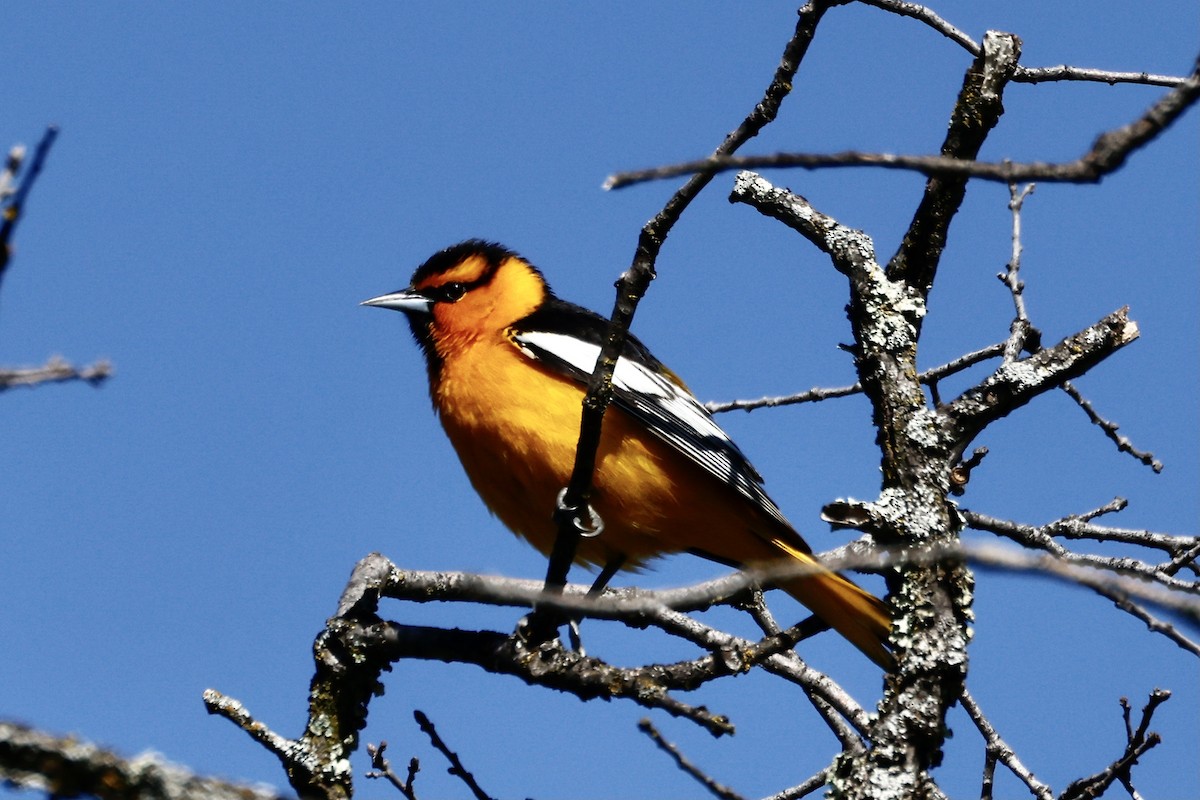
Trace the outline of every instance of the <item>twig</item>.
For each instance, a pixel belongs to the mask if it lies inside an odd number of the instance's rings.
[[[11,147],[5,162],[4,167],[0,174],[0,203],[7,200],[15,191],[17,175],[24,161],[27,151],[24,145],[18,144]]]
[[[827,769],[819,772],[800,784],[765,798],[762,800],[798,800],[824,787],[829,781],[829,770]]]
[[[1052,553],[1065,563],[1133,574],[1160,584],[1169,589],[1193,593],[1200,592],[1200,584],[1178,578],[1171,574],[1164,574],[1161,568],[1138,559],[1102,556],[1072,552],[1060,544],[1046,531],[1057,523],[1042,528],[999,519],[963,509],[963,516],[969,527],[1002,535],[1027,547]]]
[[[768,638],[761,643],[774,642],[746,655],[750,656],[780,653],[795,666],[804,669],[808,668],[792,653],[785,652],[815,632],[829,629],[828,624],[813,616],[786,630],[782,630],[766,605],[762,591],[755,587],[749,602],[737,603],[736,607],[748,613]],[[846,752],[857,751],[863,749],[863,742],[858,733],[838,710],[808,685],[801,685],[802,690]],[[853,703],[847,694],[841,705],[845,708]],[[842,692],[838,686],[836,691]]]
[[[1040,800],[1050,800],[1053,796],[1051,788],[1037,779],[1029,769],[1024,766],[1011,747],[999,734],[984,714],[968,690],[964,689],[961,700],[964,709],[984,738],[985,742],[986,757],[982,796],[986,800],[990,800],[994,765],[998,761],[1003,764],[1020,780],[1024,783],[1034,796]]]
[[[752,411],[759,408],[771,407],[820,401],[857,394],[863,391],[861,382],[849,386],[828,388],[813,388],[806,392],[792,395],[775,397],[766,397],[755,400],[738,400],[726,402],[710,402],[705,404],[705,408],[711,413],[721,413],[734,410]],[[1001,354],[1004,348],[1004,343],[996,343],[964,355],[946,363],[920,373],[918,379],[920,383],[932,386],[945,377],[962,371],[970,367]]]
[[[451,766],[447,769],[448,773],[461,779],[471,791],[476,800],[493,800],[490,796],[479,786],[474,777],[463,765],[458,755],[451,750],[442,739],[427,716],[419,710],[414,710],[413,714],[420,728],[429,738],[433,746],[446,757]]]
[[[37,146],[27,168],[16,189],[12,192],[3,208],[2,221],[0,221],[0,278],[2,278],[8,265],[11,254],[11,240],[23,212],[29,194],[44,165],[48,153],[58,134],[57,126],[52,125],[47,128]],[[19,167],[19,163],[14,165],[11,152],[9,162],[14,175]]]
[[[1142,718],[1136,731],[1132,731],[1129,718],[1130,710],[1127,698],[1120,698],[1127,737],[1125,752],[1104,770],[1092,776],[1078,780],[1069,785],[1060,796],[1060,800],[1090,800],[1101,797],[1113,783],[1119,781],[1136,798],[1137,794],[1132,785],[1131,770],[1141,756],[1161,742],[1161,737],[1156,733],[1146,733],[1155,709],[1170,698],[1170,692],[1156,688],[1151,694],[1142,714]]]
[[[1004,348],[1004,363],[1010,363],[1018,359],[1027,344],[1027,339],[1034,330],[1030,323],[1024,300],[1024,284],[1020,277],[1021,258],[1023,249],[1021,234],[1021,213],[1025,199],[1034,191],[1036,184],[1029,183],[1019,191],[1016,183],[1009,184],[1010,200],[1008,206],[1012,214],[1011,255],[1005,271],[996,276],[1008,287],[1014,303],[1015,316],[1010,328],[1010,336]],[[1040,343],[1035,342],[1029,350],[1034,351],[1040,348]]]
[[[920,4],[898,0],[858,0],[864,4],[872,6],[900,15],[917,19],[952,41],[957,43],[974,56],[978,56],[981,51],[980,45],[963,32],[941,17],[932,10]]]
[[[605,180],[604,189],[619,189],[638,183],[690,174],[712,175],[732,170],[797,167],[808,169],[858,167],[870,167],[917,172],[928,176],[965,177],[1008,184],[1019,182],[1097,183],[1120,167],[1130,155],[1156,138],[1200,97],[1200,73],[1193,72],[1131,124],[1101,134],[1089,150],[1074,161],[1058,163],[1038,162],[987,162],[933,155],[903,155],[849,151],[829,154],[783,153],[754,156],[711,156],[704,159],[648,169],[616,173]]]
[[[648,718],[644,718],[638,722],[638,730],[648,736],[658,747],[669,755],[675,762],[678,768],[693,778],[713,795],[724,800],[745,800],[742,796],[705,773],[684,756],[675,745],[665,739]]]
[[[1012,79],[1014,82],[1035,83],[1046,81],[1092,81],[1110,84],[1129,83],[1172,87],[1184,82],[1187,78],[1139,72],[1122,72],[1060,65],[1054,67],[1034,68],[1019,66]],[[900,0],[858,0],[863,3],[900,15],[918,19],[947,38],[957,43],[972,55],[979,55],[980,45],[963,32],[925,6]]]
[[[410,759],[406,779],[402,780],[392,769],[390,762],[385,756],[385,751],[388,745],[387,741],[381,741],[378,746],[367,744],[366,748],[375,771],[365,773],[367,778],[376,779],[382,778],[387,780],[408,800],[418,800],[414,787],[415,778],[420,769],[419,760],[414,757]]]
[[[1163,463],[1155,458],[1153,453],[1136,448],[1128,437],[1119,434],[1119,425],[1100,416],[1094,409],[1092,405],[1078,390],[1070,381],[1062,383],[1061,389],[1078,404],[1088,417],[1091,422],[1099,427],[1109,439],[1116,444],[1119,452],[1127,453],[1143,464],[1150,467],[1155,473],[1160,473],[1163,469]]]
[[[0,392],[17,387],[31,387],[47,383],[56,383],[76,381],[83,381],[99,388],[113,374],[112,365],[106,359],[84,367],[75,367],[60,357],[55,356],[39,367],[12,369],[0,369]]]

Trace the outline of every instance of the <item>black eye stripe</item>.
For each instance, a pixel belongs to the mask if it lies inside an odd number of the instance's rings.
[[[437,303],[441,302],[450,303],[456,302],[469,292],[490,283],[498,270],[499,264],[489,265],[489,266],[480,277],[472,281],[463,282],[453,281],[422,290],[422,294]]]
[[[458,300],[465,294],[467,289],[466,285],[460,282],[451,282],[430,289],[426,291],[426,295],[436,302],[447,302],[452,303]]]

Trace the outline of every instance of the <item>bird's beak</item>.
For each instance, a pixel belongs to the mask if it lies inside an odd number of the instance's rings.
[[[433,304],[433,300],[416,291],[410,290],[403,290],[386,294],[363,301],[360,305],[373,306],[390,309],[412,314],[429,314]]]

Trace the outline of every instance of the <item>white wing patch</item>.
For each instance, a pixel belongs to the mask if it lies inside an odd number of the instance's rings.
[[[614,401],[646,423],[652,432],[722,482],[734,488],[776,519],[787,524],[783,515],[761,488],[762,479],[730,438],[716,423],[694,396],[683,387],[649,367],[629,358],[618,358],[613,378]],[[525,355],[565,372],[585,383],[594,369],[602,347],[567,334],[533,330],[516,333],[512,339]]]

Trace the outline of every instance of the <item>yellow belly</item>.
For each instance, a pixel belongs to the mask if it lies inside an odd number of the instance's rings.
[[[574,462],[584,388],[529,361],[505,340],[485,348],[479,344],[444,364],[437,397],[442,423],[472,483],[487,505],[509,528],[546,554],[552,549],[557,530],[552,519],[558,493],[567,485]],[[601,565],[620,553],[634,565],[659,555],[686,550],[700,550],[722,560],[739,563],[778,556],[778,551],[750,529],[761,526],[764,534],[773,527],[750,503],[652,435],[620,408],[612,407],[605,416],[590,502],[605,524],[602,536],[581,541],[578,560]],[[504,360],[521,359],[524,363],[506,365]]]

